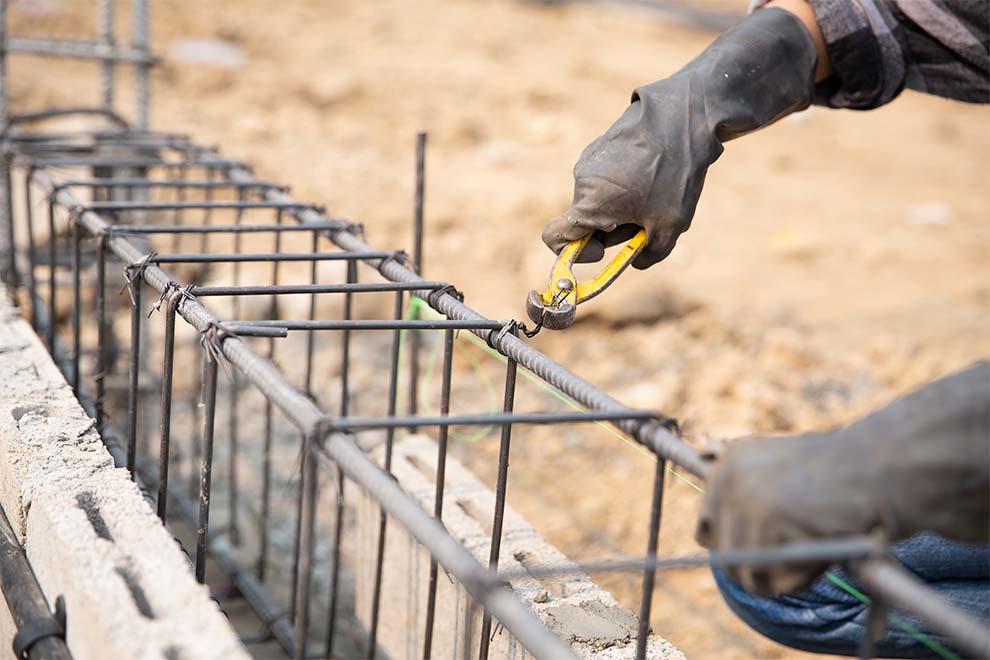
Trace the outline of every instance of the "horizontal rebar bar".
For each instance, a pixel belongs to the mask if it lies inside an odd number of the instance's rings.
[[[654,420],[663,417],[654,412],[630,410],[625,411],[552,412],[516,413],[486,413],[432,416],[357,417],[334,419],[327,423],[332,431],[347,432],[407,427],[416,428],[431,426],[479,426],[505,424],[504,423],[537,425],[629,420]]]
[[[21,128],[5,133],[5,140],[16,143],[29,143],[72,140],[76,139],[89,138],[99,141],[106,140],[116,146],[120,142],[132,139],[153,139],[187,143],[192,139],[186,134],[123,129],[113,130],[88,130],[65,132],[21,132]],[[27,115],[21,115],[17,117],[23,121]],[[101,112],[107,112],[103,108]]]
[[[392,257],[396,254],[392,252],[370,251],[364,252],[335,252],[301,253],[225,253],[210,254],[206,253],[170,254],[162,254],[154,253],[147,259],[149,263],[226,263],[249,262],[292,262],[337,261],[380,259]],[[108,225],[110,229],[104,233],[113,234],[112,225]],[[144,257],[137,261],[143,261]]]
[[[288,332],[285,328],[277,327],[255,326],[244,326],[238,327],[236,331],[232,329],[228,326],[224,325],[225,329],[241,337],[257,337],[284,338],[288,336]]]
[[[94,154],[100,147],[90,144],[79,144],[75,143],[69,144],[41,142],[30,142],[28,143],[19,143],[16,148],[16,154],[26,156],[36,156],[48,154],[58,154],[62,155],[73,154]]]
[[[436,330],[445,329],[468,330],[498,330],[505,326],[506,322],[482,320],[467,320],[445,319],[430,320],[384,319],[361,319],[357,320],[267,320],[230,321],[225,323],[227,328],[242,327],[279,327],[290,331],[305,330]]]
[[[185,234],[256,233],[273,232],[277,233],[337,230],[349,226],[348,222],[332,221],[310,225],[304,224],[289,225],[283,224],[237,225],[113,225],[108,231],[125,234]]]
[[[115,113],[103,107],[81,106],[52,108],[39,111],[7,116],[6,126],[1,134],[6,135],[12,127],[18,124],[28,123],[62,117],[77,115],[92,115],[101,116],[126,129],[127,124],[125,120]]]
[[[110,61],[130,63],[158,64],[158,58],[146,51],[126,46],[109,46],[100,42],[79,40],[58,40],[28,37],[15,37],[7,39],[6,48],[7,52],[29,55]]]
[[[207,159],[169,160],[161,158],[147,158],[143,159],[135,158],[50,158],[52,159],[23,157],[17,159],[19,165],[41,167],[103,167],[136,168],[159,167],[199,167],[230,168],[244,165],[236,159],[217,158]]]
[[[385,292],[406,291],[420,289],[441,289],[449,284],[441,282],[406,283],[383,282],[368,283],[336,284],[247,285],[241,286],[210,286],[190,287],[186,290],[192,295],[201,297],[208,296],[275,295],[298,294],[313,294]]]
[[[710,566],[723,568],[740,566],[763,567],[783,564],[838,563],[875,556],[887,551],[887,547],[871,536],[856,536],[847,538],[797,542],[773,547],[740,549],[740,550],[668,557],[634,557],[534,565],[529,564],[522,568],[496,572],[492,577],[499,582],[527,576],[535,578],[581,573],[636,572],[653,569],[660,570],[693,568]]]
[[[145,187],[158,188],[218,189],[228,188],[235,189],[264,189],[285,190],[284,186],[268,181],[259,181],[255,183],[244,183],[225,180],[183,179],[118,178],[91,178],[60,181],[56,186],[58,189],[76,187],[125,188]]]
[[[192,145],[187,137],[161,137],[150,135],[131,135],[109,141],[94,139],[87,141],[83,135],[57,140],[27,140],[22,134],[8,135],[6,137],[8,151],[26,157],[42,155],[46,153],[55,153],[64,155],[78,153],[97,155],[106,148],[132,147],[144,149],[169,149],[184,153],[200,151],[201,149]]]
[[[168,210],[222,210],[281,209],[286,210],[314,208],[314,204],[258,201],[168,201],[164,202],[142,201],[119,201],[91,202],[80,207],[94,212],[111,211],[145,211]]]

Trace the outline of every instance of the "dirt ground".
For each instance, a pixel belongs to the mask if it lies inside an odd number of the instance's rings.
[[[839,425],[929,380],[990,354],[990,179],[987,110],[908,92],[887,108],[865,113],[812,109],[731,144],[711,172],[693,225],[669,259],[647,272],[630,271],[605,295],[580,310],[578,323],[565,333],[543,332],[533,344],[628,404],[676,416],[694,441],[730,439],[755,433],[799,432]],[[258,176],[292,184],[295,195],[365,223],[370,243],[382,248],[409,246],[414,133],[429,130],[426,275],[456,283],[472,305],[491,318],[523,317],[525,292],[544,283],[552,257],[538,238],[544,221],[566,208],[571,192],[571,166],[583,147],[621,112],[633,87],[671,73],[707,44],[713,34],[643,11],[607,4],[546,5],[508,0],[338,2],[253,0],[157,1],[154,6],[153,43],[166,60],[154,75],[153,126],[186,133],[255,165]],[[554,436],[536,434],[514,446],[509,502],[574,559],[643,550],[652,466],[649,459],[605,432]],[[810,658],[765,640],[741,624],[722,603],[707,572],[663,573],[654,600],[654,628],[693,658]],[[23,58],[12,66],[14,110],[97,99],[91,68]],[[95,31],[95,15],[70,0],[19,0],[11,22],[18,34]],[[670,479],[661,539],[663,554],[698,551],[691,537],[700,494],[682,481]],[[225,39],[243,50],[240,67],[176,61],[177,38]],[[457,453],[485,479],[494,476],[495,443],[489,440],[458,444]],[[601,579],[628,607],[637,607],[637,579],[612,576]],[[747,2],[719,0],[705,5],[741,10]]]

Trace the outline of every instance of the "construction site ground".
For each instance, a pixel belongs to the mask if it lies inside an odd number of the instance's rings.
[[[670,258],[647,272],[629,271],[607,294],[579,309],[579,322],[565,333],[545,331],[532,341],[543,351],[630,405],[662,411],[679,419],[691,442],[706,443],[755,434],[818,430],[847,422],[922,383],[990,354],[990,133],[985,109],[907,92],[887,108],[865,113],[814,108],[731,144],[711,171],[694,222]],[[410,246],[414,134],[429,130],[425,275],[456,283],[471,304],[491,318],[523,318],[527,290],[543,285],[553,257],[539,241],[543,222],[566,208],[572,191],[571,166],[585,145],[619,116],[635,86],[672,73],[707,44],[714,34],[643,11],[607,3],[549,5],[508,0],[340,2],[251,0],[161,1],[154,6],[152,43],[165,59],[154,75],[153,126],[190,134],[256,166],[258,177],[292,182],[294,194],[366,224],[369,241],[382,249]],[[574,560],[643,552],[653,466],[649,457],[602,428],[523,434],[513,447],[509,502],[548,539]],[[654,599],[653,627],[692,658],[809,658],[750,632],[723,604],[707,571],[661,573]],[[22,58],[12,64],[11,104],[15,111],[98,100],[93,67]],[[14,1],[11,25],[16,34],[96,34],[94,11],[70,0]],[[680,479],[670,478],[661,535],[661,554],[697,552],[692,533],[702,494]],[[456,455],[490,485],[494,479],[497,436],[454,443]],[[639,577],[610,575],[597,577],[626,607],[637,608]],[[484,410],[487,400],[481,384],[453,392],[454,411]],[[743,11],[746,1],[712,0],[704,6]],[[537,408],[552,399],[520,396],[521,408]],[[470,359],[459,365],[460,381],[469,383]],[[495,362],[468,345],[473,360]]]

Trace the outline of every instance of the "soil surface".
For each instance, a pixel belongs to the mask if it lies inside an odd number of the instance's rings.
[[[694,223],[669,259],[646,272],[629,271],[603,296],[580,309],[576,325],[566,332],[544,332],[532,341],[541,350],[626,403],[676,416],[693,442],[714,442],[754,434],[811,431],[842,424],[925,382],[990,354],[990,176],[986,161],[990,140],[986,109],[906,92],[889,107],[866,113],[812,109],[730,144],[710,173]],[[618,116],[635,86],[672,73],[713,39],[711,33],[651,12],[608,4],[547,4],[498,0],[405,2],[225,0],[195,3],[164,0],[154,3],[153,42],[165,59],[154,75],[153,128],[188,133],[254,165],[259,177],[292,184],[295,197],[324,204],[336,214],[365,222],[370,243],[381,248],[409,247],[415,131],[429,131],[425,275],[455,283],[474,307],[491,318],[523,318],[525,293],[544,284],[553,257],[539,240],[543,222],[565,209],[571,196],[571,166],[583,148]],[[508,501],[572,559],[643,551],[653,467],[651,459],[604,429],[517,432]],[[746,628],[723,604],[707,571],[661,573],[654,599],[654,629],[693,658],[811,658],[773,643]],[[97,101],[94,68],[23,57],[11,65],[13,110]],[[96,15],[68,0],[14,1],[11,25],[16,34],[95,34]],[[669,478],[661,538],[662,554],[697,552],[692,533],[701,495],[683,480]],[[464,339],[452,411],[488,410],[487,378],[499,390],[499,364]],[[497,437],[455,442],[455,453],[489,483],[494,482]],[[598,578],[625,606],[638,606],[639,577],[612,575]],[[524,382],[519,408],[548,408],[555,400]],[[182,39],[222,39],[221,53],[203,48]],[[705,3],[707,7],[741,11],[746,1]],[[131,108],[129,94],[120,93],[120,108]],[[484,378],[470,378],[473,359]]]

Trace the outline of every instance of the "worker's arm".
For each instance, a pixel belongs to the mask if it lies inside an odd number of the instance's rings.
[[[629,239],[641,227],[647,229],[648,243],[633,265],[643,269],[665,258],[693,218],[708,167],[719,157],[726,141],[765,126],[814,102],[831,107],[873,109],[894,99],[905,87],[971,102],[990,102],[990,2],[979,0],[756,0],[757,11],[724,33],[700,55],[672,76],[635,90],[631,104],[611,128],[587,147],[574,167],[575,185],[571,208],[547,224],[542,238],[553,251],[593,231],[595,236],[581,256],[581,261],[596,261],[603,256],[603,247]]]
[[[832,75],[833,71],[830,59],[827,50],[825,40],[814,10],[807,0],[772,0],[765,5],[766,8],[779,8],[789,12],[799,19],[808,31],[814,42],[818,58],[815,76],[815,81],[820,82]]]
[[[928,530],[957,541],[986,542],[990,536],[990,363],[984,361],[929,385],[840,430],[828,433],[739,441],[719,460],[707,484],[697,534],[698,542],[715,551],[767,547],[790,542],[856,535],[880,531],[891,542]],[[734,568],[729,574],[751,591],[763,595],[784,593],[805,587],[826,569],[826,564],[760,568]]]

